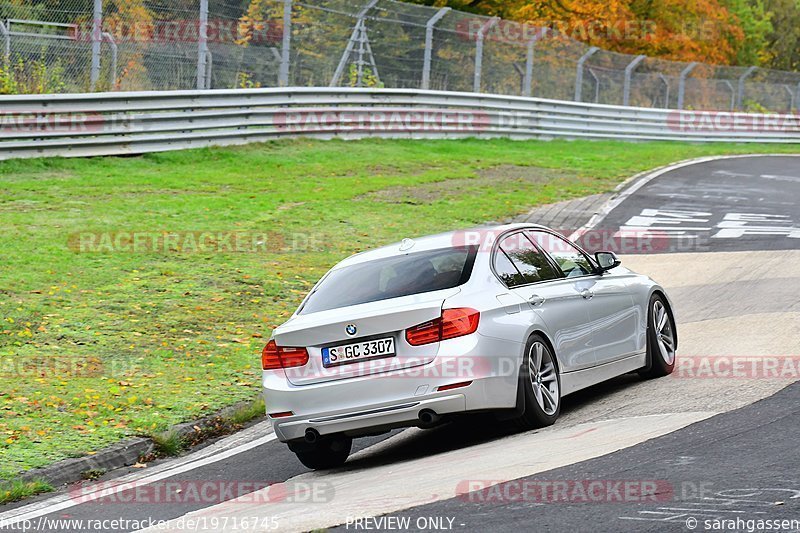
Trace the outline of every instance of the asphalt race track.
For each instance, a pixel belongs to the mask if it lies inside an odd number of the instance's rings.
[[[0,513],[2,531],[82,531],[75,525],[52,520],[96,519],[169,520],[165,527],[147,531],[305,531],[336,526],[344,530],[587,531],[736,531],[763,530],[800,533],[800,382],[800,263],[800,157],[777,156],[720,159],[681,167],[633,181],[593,221],[591,230],[637,236],[634,242],[656,242],[655,246],[628,249],[622,263],[663,283],[674,302],[679,326],[679,367],[673,376],[643,383],[637,376],[624,376],[564,399],[561,418],[554,427],[525,434],[477,415],[427,431],[409,429],[362,441],[343,469],[309,473],[273,435],[266,421],[182,457],[127,472],[87,489],[76,489],[16,505]],[[117,524],[108,531],[142,529],[148,524]],[[216,489],[198,497],[195,487],[210,483]]]
[[[705,521],[741,520],[746,531],[748,521],[769,520],[800,520],[800,456],[797,451],[798,420],[800,416],[800,383],[796,383],[766,400],[606,456],[483,489],[393,515],[398,522],[440,517],[454,519],[454,529],[490,531],[521,531],[534,525],[534,531],[680,531],[703,530]],[[606,485],[609,480],[634,482],[633,487],[649,483],[658,490],[653,495],[625,497],[625,489]],[[589,487],[585,499],[581,492],[581,480],[600,480],[596,494],[619,489],[619,495],[608,496],[609,503],[594,503]],[[783,531],[797,531],[800,525],[796,523]],[[563,499],[558,487],[565,487]],[[725,526],[725,532],[737,529]]]
[[[661,242],[653,246],[653,252],[709,252],[800,249],[800,160],[794,157],[745,157],[737,159],[723,159],[686,167],[646,182],[626,197],[601,223],[603,229],[621,229],[634,234],[647,232]]]

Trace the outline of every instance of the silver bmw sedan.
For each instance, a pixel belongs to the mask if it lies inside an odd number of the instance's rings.
[[[515,420],[522,428],[546,427],[557,421],[563,396],[632,371],[646,378],[665,376],[674,370],[677,336],[672,306],[664,289],[648,277],[626,270],[612,251],[590,255],[554,230],[531,224],[511,224],[412,239],[350,257],[332,268],[313,288],[290,319],[276,329],[262,353],[263,387],[268,413],[276,433],[309,469],[325,469],[342,465],[350,454],[353,438],[379,434],[403,426],[433,427],[456,415],[481,411],[494,411],[498,418]]]

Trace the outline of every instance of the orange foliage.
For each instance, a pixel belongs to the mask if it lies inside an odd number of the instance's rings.
[[[681,61],[699,61],[731,65],[736,59],[736,51],[745,36],[736,18],[725,6],[724,0],[486,0],[473,1],[453,0],[437,0],[434,5],[446,5],[529,24],[553,28],[568,36],[591,45],[614,51],[633,54],[643,54]]]

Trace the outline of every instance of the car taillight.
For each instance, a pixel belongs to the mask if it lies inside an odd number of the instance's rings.
[[[309,356],[306,348],[284,347],[279,347],[275,341],[271,340],[264,348],[262,352],[262,370],[272,370],[286,368],[300,367],[308,364]]]
[[[440,318],[415,326],[406,330],[406,341],[413,346],[418,346],[428,344],[471,334],[477,330],[479,322],[480,314],[477,310],[469,308],[444,309]]]

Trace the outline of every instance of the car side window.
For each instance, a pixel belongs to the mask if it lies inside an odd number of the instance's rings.
[[[560,278],[545,255],[522,233],[515,233],[501,241],[495,260],[495,270],[508,287],[512,287]]]
[[[521,274],[502,249],[498,249],[495,260],[495,271],[496,273],[507,287],[511,288],[525,284],[525,282]]]
[[[561,237],[547,232],[539,231],[531,231],[527,233],[538,246],[550,255],[567,278],[580,277],[590,275],[595,271],[590,259],[569,241]]]

